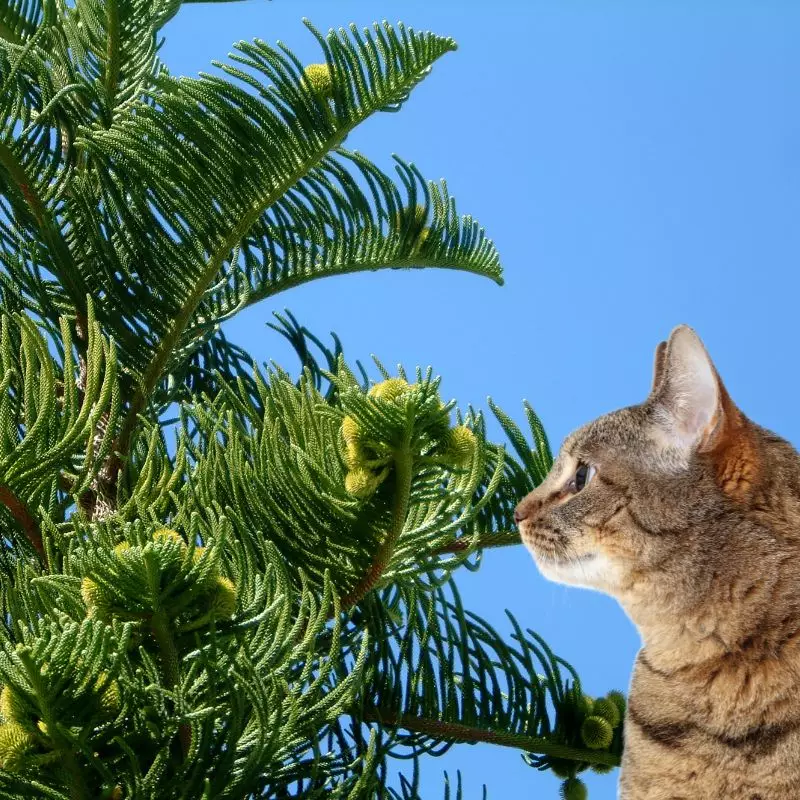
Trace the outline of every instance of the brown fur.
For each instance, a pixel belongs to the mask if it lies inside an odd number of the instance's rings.
[[[788,443],[747,419],[732,403],[694,331],[682,326],[657,350],[652,394],[644,403],[600,418],[569,436],[545,482],[521,502],[517,509],[522,537],[544,574],[556,580],[600,589],[616,597],[640,630],[643,643],[632,674],[620,790],[621,800],[783,800],[800,797],[800,457]],[[570,491],[569,482],[580,462],[596,467],[596,474],[581,492]]]

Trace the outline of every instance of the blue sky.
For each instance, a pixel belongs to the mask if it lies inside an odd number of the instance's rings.
[[[291,369],[296,363],[278,336],[264,326],[273,311],[287,306],[318,336],[336,330],[349,357],[434,366],[447,396],[483,407],[488,394],[520,421],[523,397],[537,408],[555,448],[570,430],[602,413],[642,400],[648,391],[653,348],[678,322],[690,323],[701,334],[732,396],[749,416],[798,444],[800,435],[797,407],[797,307],[800,255],[800,52],[796,45],[800,8],[795,2],[577,2],[569,0],[514,2],[276,0],[225,5],[188,5],[168,27],[163,55],[173,74],[197,74],[242,38],[282,39],[306,61],[319,61],[316,45],[299,20],[306,15],[320,28],[385,19],[454,36],[461,48],[440,61],[399,114],[379,114],[350,136],[348,143],[388,168],[392,151],[416,163],[428,178],[446,177],[461,211],[476,215],[501,250],[506,286],[451,271],[392,272],[340,277],[307,285],[245,312],[226,327],[229,334],[261,360],[272,357]],[[639,636],[615,602],[599,594],[555,585],[541,578],[526,551],[522,547],[486,552],[482,569],[459,579],[465,603],[504,631],[507,607],[577,667],[590,693],[626,687]],[[513,749],[462,746],[427,764],[422,796],[442,797],[441,769],[462,769],[470,800],[488,783],[490,797],[557,797],[557,779],[531,771]],[[588,778],[594,800],[615,798],[616,775]]]

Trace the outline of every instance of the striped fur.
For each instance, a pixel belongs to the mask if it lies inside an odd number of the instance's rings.
[[[567,439],[546,481],[519,504],[520,532],[542,572],[554,580],[599,589],[616,597],[639,629],[643,645],[633,669],[619,797],[624,800],[783,800],[800,796],[800,456],[787,442],[751,422],[733,405],[699,339],[689,328],[680,327],[657,349],[653,388],[645,403],[609,414],[576,431]],[[597,472],[581,491],[570,485],[580,464],[591,465]]]

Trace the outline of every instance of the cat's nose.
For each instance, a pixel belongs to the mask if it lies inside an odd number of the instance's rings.
[[[513,515],[514,522],[518,526],[526,520],[535,518],[538,514],[542,504],[538,498],[532,493],[522,499],[515,508]]]

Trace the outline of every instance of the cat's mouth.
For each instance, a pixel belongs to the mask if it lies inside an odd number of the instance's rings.
[[[523,527],[521,531],[523,542],[534,557],[540,568],[553,568],[582,567],[598,558],[598,553],[592,552],[579,553],[575,551],[573,547],[567,546],[563,542],[547,537],[540,536],[536,530],[527,530]]]
[[[546,565],[551,566],[563,566],[583,564],[590,562],[597,558],[597,553],[588,553],[580,555],[569,555],[549,553],[545,553],[536,550],[536,559]]]
[[[527,548],[533,557],[541,574],[548,579],[561,583],[592,588],[600,588],[608,592],[618,583],[619,570],[608,558],[602,550],[589,550],[590,542],[580,538],[539,536],[537,530],[521,529],[522,537]]]

